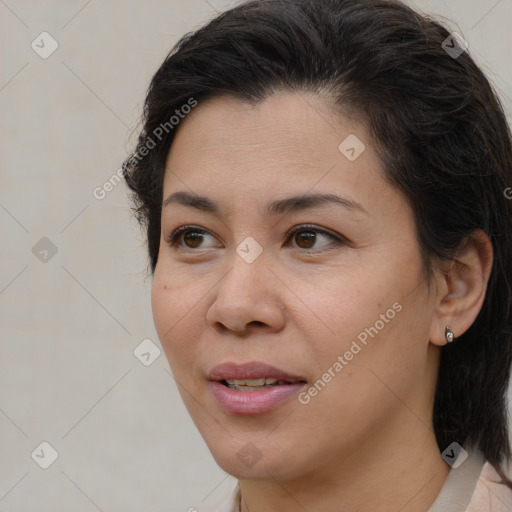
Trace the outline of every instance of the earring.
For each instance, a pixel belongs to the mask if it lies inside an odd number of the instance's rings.
[[[451,330],[449,326],[446,326],[445,331],[445,336],[447,343],[449,343],[453,342],[454,338],[454,334]]]

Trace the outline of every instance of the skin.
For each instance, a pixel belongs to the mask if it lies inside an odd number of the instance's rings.
[[[174,202],[163,208],[160,250],[152,285],[152,306],[155,325],[185,405],[218,464],[241,481],[242,512],[314,510],[319,512],[336,510],[394,512],[427,512],[440,490],[450,469],[440,456],[432,425],[434,391],[446,324],[459,336],[471,325],[481,307],[492,262],[492,250],[486,236],[478,232],[456,261],[436,266],[429,289],[425,278],[413,215],[404,195],[385,181],[381,165],[365,127],[336,113],[324,99],[309,95],[282,91],[252,106],[227,96],[202,102],[181,122],[167,159],[163,199],[180,190],[211,197],[220,207],[220,217]],[[304,406],[294,397],[266,414],[245,416],[223,412],[209,390],[206,375],[217,363],[263,361],[314,383],[343,355],[362,331],[371,326],[396,302],[403,306],[330,382]],[[268,218],[263,207],[272,200],[310,192],[336,193],[359,203],[365,211],[329,204]],[[202,238],[180,237],[181,249],[167,244],[166,237],[179,227],[190,223],[209,232]],[[349,161],[337,147],[350,134],[355,134],[367,147],[355,161]],[[250,235],[264,250],[250,265],[236,253],[236,247]],[[347,243],[337,243],[324,234],[304,236],[310,227],[288,239],[287,231],[305,223],[349,239]],[[249,468],[236,454],[250,441],[262,457]]]

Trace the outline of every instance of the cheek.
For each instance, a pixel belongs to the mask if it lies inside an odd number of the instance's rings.
[[[159,338],[173,371],[179,371],[179,367],[191,364],[193,360],[196,347],[194,341],[199,339],[202,324],[201,319],[201,306],[200,301],[203,294],[196,286],[184,284],[171,278],[172,273],[158,271],[158,265],[153,278],[151,293],[151,301],[154,324]]]
[[[321,293],[311,290],[303,295],[315,300],[313,308],[329,327],[330,334],[324,329],[320,332],[327,333],[322,336],[305,326],[311,349],[318,364],[317,371],[335,373],[337,383],[330,388],[347,387],[361,396],[370,385],[378,385],[378,380],[370,370],[401,386],[405,386],[413,368],[422,368],[427,346],[432,307],[429,303],[419,260],[415,254],[407,258],[376,262],[373,272],[370,266],[350,273],[343,273],[323,287]],[[406,273],[396,269],[407,269]],[[320,372],[317,378],[323,378]]]

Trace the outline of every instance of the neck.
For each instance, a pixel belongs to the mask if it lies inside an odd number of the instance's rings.
[[[375,435],[366,437],[368,441],[358,444],[358,448],[348,453],[338,454],[318,465],[315,470],[297,478],[279,481],[271,476],[264,480],[240,480],[241,497],[240,512],[290,512],[300,510],[314,510],[318,512],[337,510],[349,512],[366,512],[372,510],[379,512],[427,512],[442,488],[450,469],[441,457],[432,427],[428,427],[408,411],[385,427],[381,425]],[[390,432],[390,436],[383,435],[383,430]],[[401,423],[401,428],[397,428],[397,422]]]

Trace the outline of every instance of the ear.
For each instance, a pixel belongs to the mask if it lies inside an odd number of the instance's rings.
[[[492,245],[487,235],[481,230],[475,230],[465,241],[453,259],[439,267],[436,272],[436,305],[430,331],[430,340],[433,344],[441,346],[446,344],[445,329],[448,325],[456,338],[466,332],[473,323],[481,309],[485,296],[493,262],[493,252]]]

